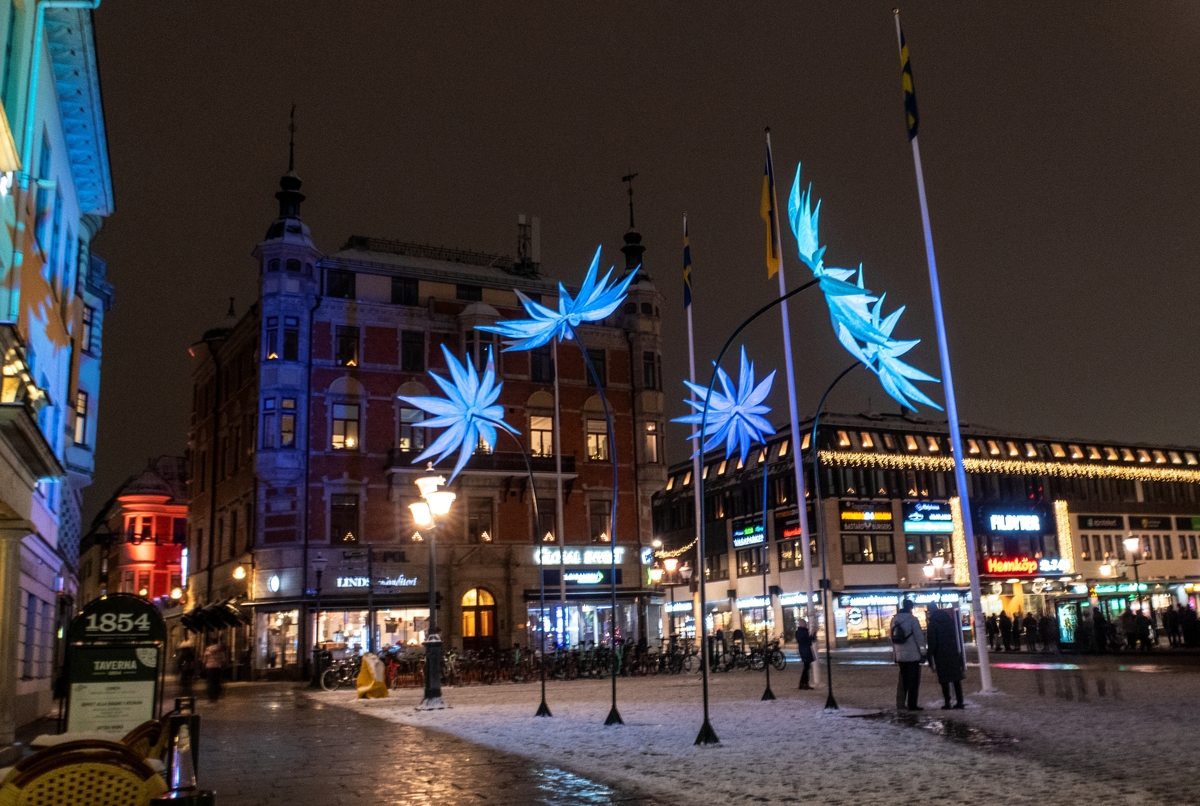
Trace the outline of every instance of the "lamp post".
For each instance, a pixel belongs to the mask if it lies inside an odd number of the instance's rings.
[[[1132,556],[1132,565],[1135,575],[1135,589],[1140,611],[1143,607],[1142,597],[1141,593],[1139,568],[1143,561],[1141,560],[1142,548],[1141,539],[1135,536],[1130,532],[1123,542],[1126,549]],[[1153,622],[1153,617],[1147,614],[1151,619]]]
[[[689,585],[689,593],[690,591],[690,580],[693,573],[693,569],[689,563],[683,563],[679,568],[679,576],[685,585]],[[674,627],[672,618],[672,632]],[[695,630],[695,623],[694,625],[694,632]]]
[[[321,612],[320,599],[322,587],[322,578],[327,562],[323,555],[319,553],[309,562],[316,575],[315,597],[315,606],[312,654],[313,676],[310,686],[317,689],[320,685],[320,679],[324,670],[321,666],[318,656],[320,649],[320,616]]]
[[[663,560],[663,565],[665,572],[672,578],[669,584],[670,594],[670,602],[673,607],[669,610],[668,625],[668,638],[673,643],[675,630],[674,629],[674,610],[673,606],[675,602],[674,593],[674,587],[678,581],[677,575],[679,567],[679,561],[677,557],[668,557]]]
[[[936,581],[937,585],[937,589],[940,594],[944,582],[952,576],[954,566],[946,564],[944,556],[940,554],[931,558],[922,568],[923,573],[926,578]]]
[[[665,571],[663,565],[656,560],[648,571],[648,574],[651,584],[657,587],[663,579]]]
[[[441,696],[442,641],[437,625],[436,561],[435,557],[437,518],[448,514],[456,495],[452,492],[437,489],[447,481],[444,476],[434,475],[432,464],[428,464],[427,475],[415,480],[423,501],[408,505],[417,526],[429,528],[429,614],[425,644],[426,652],[425,686],[424,697],[418,710],[433,710],[446,708]]]

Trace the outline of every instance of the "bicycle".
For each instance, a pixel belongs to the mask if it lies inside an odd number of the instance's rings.
[[[335,691],[344,684],[354,685],[361,667],[361,657],[353,656],[339,660],[335,660],[331,666],[322,673],[320,682],[323,689],[327,691]]]

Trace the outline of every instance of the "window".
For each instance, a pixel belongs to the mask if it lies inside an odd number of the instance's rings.
[[[660,388],[660,376],[659,357],[654,351],[645,351],[643,354],[643,386],[645,389],[656,390]]]
[[[359,496],[355,494],[333,494],[330,498],[330,539],[332,544],[357,544],[359,540]]]
[[[803,569],[803,553],[800,548],[801,540],[787,540],[778,543],[779,564],[780,570]],[[815,538],[810,541],[810,553],[816,558]]]
[[[925,534],[905,534],[907,554],[907,563],[912,564],[922,564],[936,556],[941,556],[949,560],[951,556],[950,551],[950,539],[948,535]]]
[[[481,372],[485,370],[488,357],[488,349],[494,345],[495,334],[471,329],[464,336],[464,359],[469,359],[473,361],[477,370]]]
[[[842,534],[843,564],[891,564],[895,562],[892,545],[892,534]]]
[[[553,455],[553,419],[549,416],[530,416],[530,446],[532,455],[540,457],[547,457]]]
[[[276,258],[268,261],[267,268],[267,272],[278,272],[280,268],[280,260]]]
[[[1198,550],[1196,537],[1193,535],[1188,535],[1188,542],[1190,557],[1192,560],[1200,559],[1200,554],[1198,554]]]
[[[661,462],[660,448],[660,442],[661,436],[658,430],[658,424],[654,422],[649,422],[645,424],[644,440],[644,456],[647,463],[657,463]]]
[[[557,503],[553,497],[547,497],[547,500],[538,500],[539,529],[535,542],[543,542],[550,543],[554,542],[557,529]]]
[[[905,440],[906,448],[910,451],[917,451],[919,447],[915,437],[912,435],[906,435]]]
[[[587,355],[590,360],[595,371],[595,375],[599,378],[601,386],[607,386],[606,363],[606,352],[602,349],[587,349]],[[589,371],[587,379],[589,385],[595,386],[593,377]]]
[[[36,191],[35,204],[35,231],[39,247],[44,254],[48,254],[49,236],[49,228],[51,224],[51,192],[49,187],[44,187],[39,183]],[[48,137],[44,133],[39,160],[37,179],[50,179],[52,152]]]
[[[285,317],[284,325],[283,344],[283,360],[288,361],[298,361],[298,317]]]
[[[291,259],[287,259],[285,265],[285,270],[289,272],[299,273],[301,269],[301,261],[293,258]]]
[[[38,610],[38,600],[34,594],[28,594],[25,618],[25,626],[23,648],[24,654],[22,666],[22,678],[28,679],[33,677],[37,630]]]
[[[1170,535],[1163,535],[1162,540],[1164,545],[1165,559],[1170,560],[1174,560],[1173,549]]]
[[[85,353],[91,354],[96,345],[96,308],[89,306],[85,306],[83,311],[82,330],[82,348]]]
[[[416,306],[420,305],[419,296],[419,284],[416,279],[410,278],[393,277],[391,282],[392,288],[392,304],[411,306]]]
[[[595,543],[609,543],[611,538],[611,501],[594,499],[589,502],[590,539]]]
[[[174,544],[183,546],[186,542],[187,530],[187,522],[186,518],[174,518],[172,525],[172,539]]]
[[[279,360],[278,339],[278,317],[266,317],[265,345],[264,352],[266,360]]]
[[[589,419],[586,424],[587,430],[587,448],[589,461],[609,461],[609,448],[606,421]]]
[[[405,372],[415,372],[419,373],[425,371],[424,351],[424,331],[410,331],[404,330],[401,335],[401,370]]]
[[[859,434],[863,449],[873,449],[875,446],[875,442],[870,433],[864,431]]]
[[[456,287],[456,299],[462,301],[473,302],[482,301],[482,288],[476,285],[458,284]]]
[[[359,406],[355,404],[333,404],[332,430],[332,449],[337,450],[349,450],[356,449],[359,444]]]
[[[80,390],[76,392],[75,411],[74,441],[77,446],[87,446],[87,438],[88,402],[88,394],[84,391]]]
[[[706,581],[721,580],[729,579],[728,555],[727,552],[707,557],[704,559],[704,575]]]
[[[494,535],[492,516],[493,503],[491,498],[468,498],[467,538],[469,543],[493,543]]]
[[[530,363],[531,381],[537,383],[551,383],[554,379],[554,373],[551,347],[547,345],[529,351]]]
[[[425,450],[425,428],[419,425],[424,419],[424,412],[418,409],[408,408],[401,408],[399,414],[400,418],[399,437],[397,446],[399,450],[408,452]]]
[[[494,635],[496,609],[494,597],[488,592],[481,588],[469,590],[461,599],[462,611],[462,637],[467,638],[488,638]]]
[[[736,550],[736,562],[739,576],[757,575],[769,570],[766,546]]]
[[[276,402],[274,398],[268,398],[263,400],[262,407],[262,423],[261,427],[262,439],[262,447],[265,449],[271,449],[276,447],[275,440],[275,419],[276,415],[275,406]]]
[[[358,353],[359,345],[359,331],[358,327],[337,326],[335,332],[335,360],[339,365],[354,367],[358,365],[359,359]]]
[[[345,299],[354,299],[356,295],[355,290],[355,272],[331,269],[327,274],[326,287],[326,293],[329,297]]]
[[[296,401],[294,398],[283,398],[281,402],[280,433],[280,447],[285,448],[290,448],[294,446],[295,437]]]

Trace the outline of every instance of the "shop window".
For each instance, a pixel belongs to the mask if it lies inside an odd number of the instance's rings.
[[[467,537],[469,542],[474,544],[494,542],[494,530],[492,517],[493,511],[493,502],[491,498],[473,498],[468,499]]]
[[[895,560],[893,550],[891,534],[842,534],[843,564],[893,564]]]
[[[529,351],[531,381],[537,383],[551,383],[554,379],[553,358],[550,345],[545,345]]]
[[[330,269],[326,277],[326,295],[333,298],[348,299],[354,299],[356,295],[355,290],[356,273],[350,271]]]
[[[266,323],[265,342],[264,352],[266,360],[270,361],[279,359],[278,341],[278,317],[267,317]]]
[[[593,543],[608,543],[611,539],[611,501],[596,499],[589,501],[590,538]]]
[[[332,545],[355,544],[359,543],[359,496],[355,494],[331,494],[330,499],[330,540]]]
[[[353,367],[357,366],[359,362],[359,327],[337,326],[335,333],[335,355],[336,361],[339,365]]]
[[[728,553],[722,553],[705,558],[704,565],[705,581],[724,580],[729,579]]]
[[[424,331],[410,331],[404,330],[401,335],[401,370],[405,372],[415,372],[419,373],[425,371],[424,351]]]
[[[292,448],[295,442],[296,418],[296,398],[283,398],[281,402],[280,431],[280,448]]]
[[[606,421],[589,419],[586,421],[587,437],[587,449],[589,461],[609,461],[609,446]]]
[[[595,372],[595,376],[599,378],[600,384],[603,388],[607,386],[606,360],[606,353],[604,349],[588,349],[587,354],[590,361]],[[586,374],[588,385],[594,387],[595,385],[595,380],[590,372]]]
[[[359,447],[359,406],[350,404],[333,404],[333,409],[331,446],[333,450],[352,450]]]
[[[769,564],[766,546],[736,550],[736,561],[739,577],[756,575],[769,571]]]
[[[425,450],[425,428],[417,424],[424,421],[425,413],[419,409],[407,408],[400,408],[399,413],[399,436],[397,446],[398,450],[408,452]]]
[[[420,306],[418,280],[410,278],[393,277],[391,282],[392,288],[392,304],[411,306]]]
[[[288,361],[299,361],[298,350],[299,332],[298,317],[285,317],[284,321],[283,338],[283,360]]]
[[[530,448],[533,456],[546,457],[553,455],[553,419],[549,416],[530,416]]]
[[[645,424],[644,441],[644,458],[647,463],[657,464],[661,461],[660,450],[660,441],[661,437],[658,431],[657,423],[653,422],[649,422]]]

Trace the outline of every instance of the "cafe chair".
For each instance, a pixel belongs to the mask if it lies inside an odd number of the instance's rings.
[[[152,798],[168,790],[166,783],[137,753],[118,743],[97,741],[80,741],[61,744],[38,752],[20,761],[0,784],[0,806],[48,806],[52,804],[104,804],[108,806],[148,806]]]

